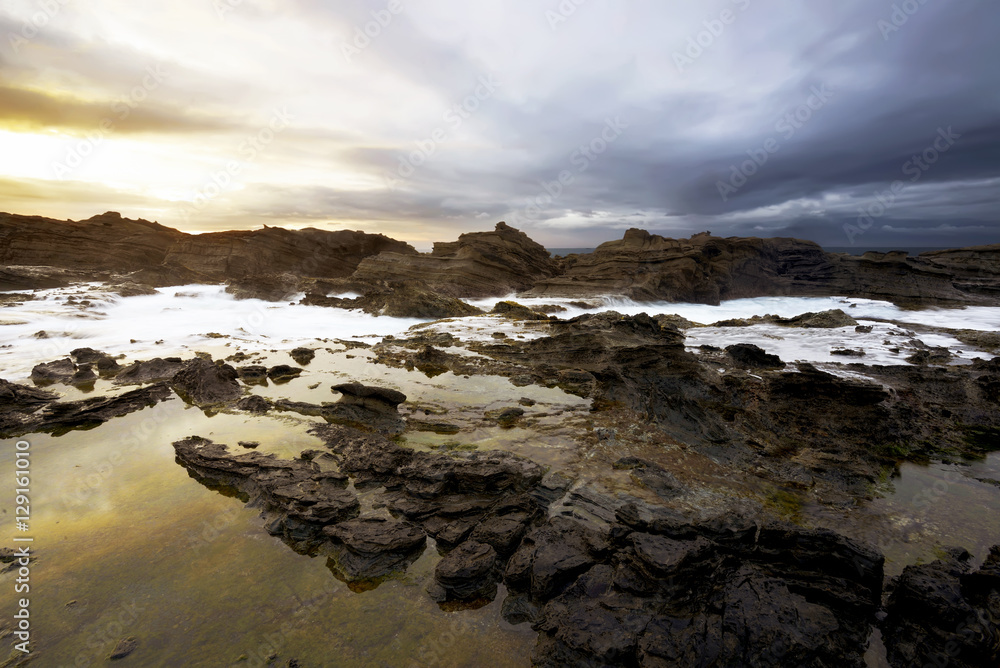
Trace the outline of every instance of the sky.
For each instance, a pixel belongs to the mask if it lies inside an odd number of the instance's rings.
[[[181,2],[106,0],[0,0],[0,211],[80,220],[110,210],[192,232],[283,226],[378,231],[421,248],[505,221],[548,247],[591,247],[636,227],[674,238],[708,230],[719,236],[793,236],[832,246],[946,247],[1000,242],[1000,4],[993,0],[818,0],[796,3],[763,0],[384,0],[326,3],[313,0],[189,0]]]

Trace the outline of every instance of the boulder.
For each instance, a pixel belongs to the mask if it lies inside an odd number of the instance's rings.
[[[763,349],[753,344],[740,343],[732,345],[726,347],[726,351],[736,364],[744,368],[759,369],[777,369],[784,368],[785,365],[778,356],[766,353]]]
[[[1000,546],[994,546],[982,567],[973,573],[969,553],[960,549],[949,550],[946,557],[928,564],[907,566],[896,582],[887,606],[887,616],[883,624],[883,637],[890,665],[897,666],[947,665],[962,668],[1000,665],[1000,627],[995,608],[1000,598]]]
[[[530,288],[536,280],[555,276],[559,271],[559,265],[546,250],[523,233],[500,221],[493,231],[462,234],[457,241],[449,243],[435,243],[431,254],[406,254],[387,252],[362,260],[352,278],[356,280],[374,284],[384,281],[425,284],[430,291],[444,296],[469,298],[507,295]]]
[[[200,406],[207,406],[234,401],[242,395],[242,388],[238,380],[238,372],[232,366],[222,363],[216,363],[200,358],[195,358],[185,363],[183,368],[171,378],[171,387],[184,399]]]
[[[168,380],[184,368],[184,363],[180,358],[172,357],[170,358],[156,358],[152,360],[135,362],[119,372],[115,377],[114,383],[122,385],[138,384]]]
[[[491,545],[471,540],[467,540],[446,554],[435,568],[435,582],[445,591],[447,599],[454,600],[492,599],[497,593],[497,553]]]
[[[396,571],[404,571],[423,551],[426,544],[426,533],[414,524],[378,517],[362,517],[326,527],[323,533],[333,541],[335,553],[330,566],[348,581],[374,579],[383,577]]]

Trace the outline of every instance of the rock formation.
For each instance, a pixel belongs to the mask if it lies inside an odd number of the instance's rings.
[[[537,280],[556,276],[560,267],[545,248],[533,241],[525,234],[500,222],[493,231],[462,234],[457,241],[448,243],[435,243],[431,253],[412,255],[390,252],[363,259],[352,278],[358,281],[376,284],[382,281],[420,282],[440,294],[458,297],[477,297],[500,296],[529,289]]]
[[[815,243],[789,238],[719,238],[703,232],[688,239],[672,239],[631,228],[621,239],[601,244],[594,252],[556,260],[539,244],[501,221],[493,231],[462,234],[456,242],[436,243],[431,253],[417,253],[410,245],[381,235],[350,231],[292,230],[272,227],[191,235],[144,220],[130,220],[111,212],[82,221],[56,221],[48,218],[0,214],[0,290],[56,287],[84,280],[108,280],[120,294],[140,294],[152,287],[198,282],[229,282],[228,291],[238,297],[283,301],[300,292],[308,293],[308,303],[414,317],[464,315],[449,299],[502,296],[519,291],[529,296],[576,297],[620,295],[641,301],[661,300],[718,304],[721,300],[765,296],[853,296],[887,300],[902,304],[996,304],[1000,299],[1000,245],[930,252],[912,258],[903,252],[867,253],[861,256],[828,253]],[[364,304],[326,297],[337,290],[363,292]]]
[[[718,238],[705,233],[686,239],[671,239],[630,228],[621,240],[603,243],[592,253],[568,257],[564,274],[538,281],[527,295],[546,297],[583,297],[605,294],[618,294],[642,301],[660,300],[716,304],[729,299],[785,295],[808,296],[853,296],[912,303],[995,303],[1000,291],[1000,250],[996,246],[924,254],[913,258],[904,253],[867,253],[862,256],[826,253],[814,242],[785,238]]]
[[[261,230],[245,230],[191,235],[150,221],[126,219],[114,211],[80,221],[58,221],[42,217],[0,213],[0,264],[6,267],[0,274],[0,289],[15,289],[19,287],[54,287],[89,278],[109,278],[98,274],[136,272],[130,277],[135,283],[158,286],[197,282],[216,282],[263,274],[291,273],[297,276],[324,278],[349,277],[363,257],[389,251],[402,255],[417,253],[410,245],[380,235],[353,231],[295,230],[267,227]],[[41,271],[37,267],[55,268],[60,271]]]

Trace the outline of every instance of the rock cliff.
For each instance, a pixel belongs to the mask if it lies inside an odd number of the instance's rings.
[[[688,239],[671,239],[630,228],[622,239],[603,243],[592,253],[567,257],[565,272],[555,277],[539,280],[527,295],[550,297],[584,297],[599,294],[619,294],[641,301],[659,300],[717,304],[722,300],[766,296],[857,296],[901,302],[955,303],[993,303],[1000,294],[1000,247],[994,246],[927,253],[911,258],[904,252],[883,253],[869,252],[862,256],[828,253],[813,242],[787,238],[719,238],[703,232]]]
[[[529,289],[539,280],[555,276],[559,271],[559,266],[546,249],[523,233],[500,222],[493,231],[462,234],[456,242],[435,244],[431,254],[404,254],[396,252],[386,252],[363,260],[352,278],[360,282],[377,283],[384,281],[420,281],[431,289],[447,296],[460,297],[477,297],[500,296]]]
[[[192,235],[149,221],[127,219],[114,211],[80,221],[59,221],[42,217],[0,213],[0,267],[0,289],[31,287],[52,287],[87,278],[74,272],[90,272],[94,278],[105,279],[105,273],[138,272],[135,281],[158,286],[184,283],[198,280],[212,282],[257,275],[289,272],[301,277],[344,278],[354,272],[362,258],[389,250],[401,256],[417,253],[410,245],[382,235],[351,231],[295,230],[267,227],[261,230],[224,232]],[[27,270],[26,267],[46,267],[61,270]]]

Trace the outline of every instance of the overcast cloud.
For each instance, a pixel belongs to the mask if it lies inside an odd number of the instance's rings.
[[[191,231],[282,225],[383,232],[421,247],[505,220],[550,247],[589,247],[637,226],[672,237],[707,230],[726,236],[797,236],[832,246],[949,246],[1000,242],[1000,6],[993,0],[818,0],[795,4],[773,0],[478,0],[378,0],[337,4],[300,0],[201,0],[183,3],[138,3],[121,0],[5,0],[0,6],[0,210],[82,219],[111,208]]]

